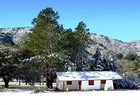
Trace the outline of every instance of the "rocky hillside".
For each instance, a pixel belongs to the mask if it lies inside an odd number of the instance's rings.
[[[125,55],[129,53],[130,52],[134,52],[138,54],[139,56],[140,54],[140,40],[128,42],[124,42],[120,40],[114,39],[112,39],[106,36],[94,34],[93,33],[90,37],[90,47],[88,48],[87,49],[88,52],[92,54],[94,54],[96,50],[94,49],[99,48],[101,48],[99,49],[103,52],[101,53],[111,53],[116,54],[121,53]]]
[[[100,48],[102,51],[102,53],[111,53],[115,54],[122,53],[125,55],[130,52],[134,52],[140,55],[140,38],[138,41],[126,42],[121,41],[116,39],[110,39],[109,37],[101,35],[93,34],[91,34],[90,39],[90,46],[91,47],[87,48],[87,53],[90,53],[88,54],[93,55],[95,53],[95,49],[98,48]],[[18,44],[21,40],[22,39],[26,37],[29,32],[31,32],[31,27],[19,27],[15,28],[0,28],[0,42],[5,42],[11,44]]]
[[[0,40],[1,42],[5,42],[11,44],[18,44],[21,40],[22,38],[26,37],[29,32],[31,32],[31,27],[18,27],[16,28],[0,28]]]

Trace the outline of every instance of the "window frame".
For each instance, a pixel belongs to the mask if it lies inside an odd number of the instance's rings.
[[[72,85],[72,81],[66,81],[67,86],[68,85]]]
[[[106,80],[101,80],[101,84],[106,84]]]
[[[94,80],[88,80],[88,85],[92,86],[91,85],[93,86],[94,84]]]

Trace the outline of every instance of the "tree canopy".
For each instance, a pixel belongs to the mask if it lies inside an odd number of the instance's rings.
[[[2,77],[5,83],[5,87],[8,88],[8,84],[12,77],[13,78],[14,78],[16,73],[18,69],[17,70],[19,62],[18,58],[18,54],[16,53],[15,49],[11,50],[10,48],[4,48],[6,49],[1,49],[0,52],[0,77]]]
[[[26,41],[25,46],[27,48],[38,54],[44,54],[42,53],[48,54],[48,55],[52,53],[52,52],[55,48],[55,43],[57,38],[56,38],[58,35],[57,31],[59,26],[57,20],[59,19],[58,12],[53,11],[53,9],[51,8],[45,8],[47,9],[43,9],[36,18],[33,19],[32,23],[34,26],[33,30],[32,28],[32,34],[31,32],[28,38],[28,41]]]

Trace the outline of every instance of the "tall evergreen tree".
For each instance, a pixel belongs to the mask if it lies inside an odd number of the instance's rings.
[[[86,29],[86,24],[83,22],[79,22],[79,23],[75,29],[74,33],[71,29],[66,30],[63,32],[63,36],[61,38],[61,42],[62,40],[60,47],[61,45],[61,49],[63,49],[63,50],[68,57],[68,58],[70,61],[71,62],[76,66],[77,66],[77,70],[82,70],[83,58],[83,53],[85,49],[88,46],[87,41],[88,43],[89,31],[90,30]]]
[[[108,57],[110,56],[108,55],[101,54],[99,47],[98,49],[97,47],[96,52],[93,56],[93,59],[91,61],[90,68],[91,70],[104,71],[111,71],[109,70],[113,71],[117,71],[118,69],[118,65],[116,60],[114,56],[110,54],[112,56]]]
[[[56,12],[51,8],[45,8],[47,9],[43,9],[38,15],[36,19],[35,17],[32,22],[34,26],[33,30],[32,28],[32,34],[31,32],[25,44],[24,48],[26,48],[32,51],[37,55],[35,56],[42,56],[43,59],[45,56],[46,61],[46,65],[47,65],[44,71],[45,71],[46,79],[46,83],[47,85],[48,73],[53,70],[52,69],[54,65],[53,66],[55,60],[51,60],[54,59],[55,59],[54,54],[56,52],[57,48],[57,42],[58,42],[62,27],[60,26],[59,25],[57,20],[59,19],[58,12]],[[50,87],[49,84],[48,87]],[[42,62],[43,64],[43,61]]]
[[[80,70],[81,72],[82,68],[84,62],[83,57],[85,49],[86,48],[88,47],[89,33],[90,35],[89,31],[90,30],[86,28],[86,24],[82,21],[80,22],[79,23],[75,29],[74,34],[75,32],[75,37],[77,40],[77,47],[78,45],[77,50],[77,55],[76,53],[77,59],[76,58],[77,62],[77,70]]]
[[[34,26],[33,30],[32,28],[32,33],[30,34],[27,42],[26,43],[26,47],[32,50],[38,54],[42,54],[44,53],[49,55],[52,54],[52,53],[55,48],[54,49],[55,42],[57,38],[56,39],[57,33],[56,31],[59,26],[57,21],[58,17],[59,19],[58,12],[54,12],[52,8],[47,8],[43,10],[42,10],[37,17],[38,18],[34,18],[32,22]]]
[[[17,70],[19,62],[17,53],[14,51],[12,50],[14,49],[6,48],[5,49],[1,49],[0,52],[0,77],[2,77],[5,83],[5,88],[8,88],[9,87],[9,83],[12,78],[14,78],[15,73]]]

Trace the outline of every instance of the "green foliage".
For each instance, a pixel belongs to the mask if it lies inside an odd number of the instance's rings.
[[[116,58],[119,59],[123,59],[124,57],[122,53],[120,53],[116,55]]]
[[[127,60],[132,60],[133,61],[137,58],[137,54],[135,53],[131,52],[129,53],[125,56],[126,61]]]
[[[32,50],[21,48],[19,48],[19,50],[17,52],[20,60],[23,60],[29,58],[33,56],[35,56],[34,52],[30,51]]]
[[[40,25],[41,26],[45,26],[49,24],[53,25],[57,24],[57,19],[59,19],[58,12],[56,12],[51,8],[45,8],[47,9],[43,9],[39,14],[36,19],[35,17],[32,22],[33,25],[36,26]]]
[[[131,76],[137,76],[135,75],[140,76],[140,56],[136,56],[138,57],[134,60],[128,60],[124,59],[118,60],[118,62],[121,68],[122,72],[124,72],[126,75]]]
[[[62,25],[59,25],[58,21],[59,17],[58,12],[56,12],[51,8],[46,8],[41,11],[36,18],[33,19],[32,23],[34,27],[33,27],[32,31],[27,37],[27,39],[24,39],[19,46],[20,48],[13,53],[9,52],[9,50],[5,52],[0,53],[0,76],[8,76],[7,83],[9,82],[10,78],[13,78],[25,80],[26,83],[31,83],[33,86],[36,81],[40,81],[42,76],[47,78],[46,79],[46,83],[49,84],[48,87],[53,84],[48,82],[52,82],[55,75],[54,71],[59,68],[60,69],[64,68],[65,62],[67,60],[71,61],[73,63],[77,66],[77,68],[81,66],[82,68],[83,60],[82,62],[83,56],[83,52],[88,45],[89,33],[89,29],[86,28],[86,24],[85,23],[81,21],[77,26],[73,32],[71,29],[64,29]]]
[[[36,78],[38,74],[39,75],[38,77],[42,75],[46,77],[46,81],[47,83],[49,77],[49,81],[53,81],[50,79],[51,73],[48,71],[52,71],[53,67],[56,67],[58,60],[57,56],[55,57],[54,57],[60,49],[58,45],[58,43],[60,40],[61,34],[63,30],[63,27],[59,25],[57,20],[59,19],[58,12],[56,12],[51,8],[48,8],[44,9],[39,13],[37,17],[33,19],[32,23],[34,26],[33,30],[32,28],[32,33],[29,34],[29,36],[25,42],[22,48],[27,50],[22,50],[26,52],[27,51],[29,55],[31,51],[32,53],[30,54],[34,53],[33,58],[35,57],[36,58],[37,56],[37,59],[33,59],[29,62],[24,65],[26,71],[26,67],[30,67],[29,73],[27,74],[33,74],[31,75],[27,75],[26,77],[30,78],[28,79],[33,81],[33,84],[35,80],[36,82]],[[25,56],[27,55],[23,53],[23,56]],[[31,59],[32,57],[28,58]],[[33,77],[31,78],[28,77]],[[40,58],[41,56],[41,60]],[[49,88],[49,85],[48,86]]]
[[[82,49],[88,46],[87,44],[89,37],[89,29],[86,29],[86,24],[82,21],[80,22],[79,23],[75,29],[75,32],[74,32],[76,36],[74,37],[77,39],[79,46],[80,51],[81,49],[84,50]]]
[[[76,38],[75,39],[75,34],[73,33],[71,29],[67,30],[66,30],[63,37],[61,37],[61,42],[60,40],[61,45],[59,44],[62,50],[63,48],[64,52],[68,52],[66,53],[68,56],[76,53],[74,52],[77,52],[77,42],[78,42]]]
[[[89,37],[88,35],[89,33],[87,28],[86,30],[86,26],[85,23],[81,22],[80,22],[75,29],[75,30],[73,33],[71,29],[65,30],[66,31],[62,34],[64,34],[61,38],[61,45],[60,45],[62,49],[66,52],[67,52],[67,55],[70,56],[76,56],[83,50],[87,47],[88,37]]]
[[[6,48],[5,49],[1,49],[0,52],[0,77],[2,77],[5,83],[5,87],[8,88],[8,84],[11,78],[13,78],[16,72],[17,72],[18,64],[19,64],[18,55],[15,50],[16,49],[12,49]]]
[[[27,59],[26,58],[23,62],[23,65],[21,69],[23,70],[21,71],[23,75],[21,78],[22,79],[26,81],[24,82],[31,83],[29,84],[34,85],[35,82],[40,82],[41,80],[41,76],[45,73],[46,67],[46,61],[44,57],[40,56],[35,56],[31,57]]]
[[[131,68],[139,77],[140,75],[140,57],[139,55],[135,61],[133,61],[133,64]]]
[[[68,29],[63,31],[63,33],[62,33],[58,44],[60,51],[61,54],[67,56],[67,60],[69,60],[73,63],[77,65],[77,67],[80,66],[82,67],[83,51],[84,51],[86,47],[88,47],[89,31],[90,30],[86,29],[86,24],[83,22],[79,22],[79,23],[75,29],[75,31],[72,31],[72,29]]]
[[[41,11],[37,17],[38,18],[33,19],[33,23],[34,27],[28,38],[28,39],[24,44],[24,48],[25,48],[32,52],[36,55],[42,55],[46,57],[49,65],[52,66],[58,64],[56,61],[58,61],[60,62],[59,58],[60,58],[63,56],[68,56],[68,58],[70,58],[74,59],[74,61],[78,60],[77,57],[80,58],[82,58],[82,53],[84,49],[88,46],[89,29],[86,29],[86,25],[85,23],[81,21],[76,27],[74,32],[70,29],[66,30],[62,27],[64,26],[59,25],[57,20],[59,19],[58,12],[53,11],[53,9],[51,8],[46,8]],[[54,54],[56,56],[57,54],[57,59],[55,56],[54,58]],[[53,59],[55,58],[56,60]]]
[[[48,54],[48,55],[52,53],[52,52],[55,48],[57,37],[58,36],[57,29],[59,26],[57,21],[58,17],[59,19],[58,12],[54,12],[52,8],[47,8],[43,10],[42,10],[37,17],[38,18],[33,19],[33,20],[32,24],[33,22],[34,27],[28,38],[27,42],[25,42],[25,47],[38,54],[44,54],[42,53]]]

